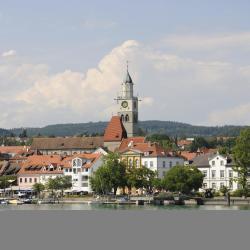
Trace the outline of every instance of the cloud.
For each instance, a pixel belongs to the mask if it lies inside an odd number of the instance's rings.
[[[213,111],[215,112],[210,113],[209,118],[209,122],[213,124],[222,125],[226,124],[243,125],[249,125],[250,123],[250,116],[249,118],[250,110],[250,103],[246,103],[238,106],[223,110]]]
[[[196,59],[175,53],[165,52],[164,47],[160,50],[155,48],[151,45],[144,44],[134,40],[127,40],[113,49],[103,57],[95,67],[89,69],[85,72],[80,72],[69,69],[55,73],[50,73],[49,66],[44,64],[31,64],[23,61],[13,62],[9,60],[0,64],[0,105],[4,111],[0,115],[0,127],[37,126],[56,123],[97,121],[110,119],[111,115],[118,111],[114,99],[120,91],[121,85],[126,69],[126,60],[130,61],[129,69],[135,85],[135,94],[139,93],[139,97],[143,100],[140,104],[139,119],[143,120],[150,119],[171,120],[187,122],[195,124],[206,124],[213,125],[229,123],[244,123],[249,121],[245,118],[250,89],[250,65],[238,65],[232,60],[225,61],[219,60]],[[232,107],[237,107],[242,110],[241,115],[237,116],[238,109],[231,111]]]
[[[16,51],[14,50],[8,50],[10,51],[6,51],[2,53],[2,57],[12,57],[16,56]]]
[[[241,48],[245,48],[249,49],[250,47],[250,32],[239,32],[241,33],[216,34],[212,34],[206,35],[207,34],[200,35],[202,34],[180,35],[170,35],[166,37],[163,41],[164,45],[166,46],[173,47],[181,49],[190,50],[190,49],[195,50],[209,50],[217,48],[226,48],[224,47],[231,48],[236,47]]]

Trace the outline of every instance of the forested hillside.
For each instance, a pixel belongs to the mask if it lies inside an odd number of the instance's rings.
[[[153,120],[149,121],[143,121],[139,122],[139,126],[144,134],[153,134],[157,133],[166,134],[170,136],[186,137],[203,136],[237,136],[242,128],[245,128],[242,126],[225,126],[219,127],[197,126],[192,125],[178,122],[166,121],[162,121]],[[30,136],[66,136],[89,135],[93,135],[97,134],[102,135],[108,122],[88,122],[90,123],[68,124],[61,124],[51,125],[40,128],[26,128],[27,135]],[[23,128],[10,129],[9,132],[17,135],[22,134]],[[0,130],[0,134],[3,133],[7,133],[7,130]]]

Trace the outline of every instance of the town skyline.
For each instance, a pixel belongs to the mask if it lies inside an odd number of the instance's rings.
[[[50,124],[81,123],[92,121],[108,121],[111,115],[117,112],[113,99],[117,96],[126,71],[126,60],[130,61],[129,70],[135,84],[135,92],[140,94],[142,101],[139,108],[140,112],[139,120],[152,120],[175,121],[196,125],[216,126],[221,125],[250,125],[249,110],[250,66],[249,55],[250,33],[248,9],[249,4],[246,0],[236,3],[226,1],[216,2],[216,11],[211,3],[207,4],[191,1],[181,5],[167,1],[159,1],[154,5],[148,2],[144,2],[144,12],[140,12],[140,4],[129,1],[117,4],[113,1],[108,1],[106,5],[96,2],[85,4],[75,0],[76,5],[62,2],[58,11],[60,1],[56,1],[49,5],[47,0],[39,4],[28,1],[29,9],[17,2],[14,9],[10,3],[3,3],[0,10],[1,43],[0,48],[0,105],[2,109],[0,116],[0,128],[27,127],[42,127]],[[132,18],[126,18],[117,13],[129,12]],[[148,18],[150,13],[161,13],[157,16],[153,14]],[[32,16],[33,23],[28,22]],[[146,35],[149,29],[151,36]]]

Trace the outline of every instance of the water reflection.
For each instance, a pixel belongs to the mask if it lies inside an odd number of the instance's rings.
[[[192,206],[162,206],[146,205],[142,206],[130,205],[105,204],[49,204],[43,204],[39,205],[31,204],[25,204],[21,205],[0,205],[0,211],[13,210],[155,210],[153,211],[162,210],[160,211],[169,210],[250,210],[250,206],[248,205],[229,206],[215,205]]]

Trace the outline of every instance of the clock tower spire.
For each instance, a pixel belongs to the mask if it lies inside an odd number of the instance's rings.
[[[126,73],[125,78],[122,84],[122,90],[120,96],[117,97],[118,110],[118,114],[121,118],[123,125],[126,130],[127,134],[128,137],[132,137],[136,135],[138,127],[138,97],[135,97],[133,93],[133,88],[134,84],[128,70],[128,61],[127,64],[127,69]]]

